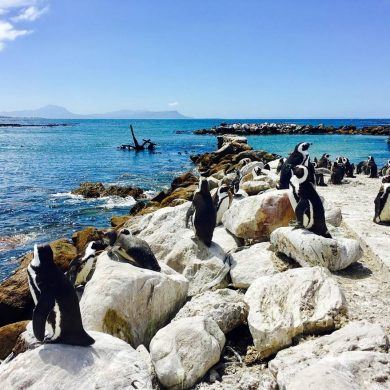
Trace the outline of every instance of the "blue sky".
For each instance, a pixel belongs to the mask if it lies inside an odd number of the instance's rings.
[[[124,109],[178,110],[187,115],[199,117],[264,118],[390,117],[390,0],[329,0],[325,1],[275,0],[192,0],[109,0],[0,0],[0,111],[34,108],[48,104],[59,104],[76,113],[90,113]]]

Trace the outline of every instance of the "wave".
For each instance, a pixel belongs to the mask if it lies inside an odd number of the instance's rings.
[[[137,203],[135,199],[131,196],[126,197],[124,198],[116,196],[110,196],[108,197],[104,197],[96,199],[104,202],[96,207],[101,208],[107,209],[122,208],[131,207],[135,205]]]
[[[3,252],[14,249],[27,243],[34,240],[37,236],[37,233],[30,233],[28,234],[18,234],[11,236],[0,236],[0,252]]]

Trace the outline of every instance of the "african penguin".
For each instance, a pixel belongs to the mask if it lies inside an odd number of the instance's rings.
[[[279,174],[284,163],[286,162],[287,158],[280,158],[276,169],[276,173]]]
[[[326,225],[324,208],[321,200],[313,184],[309,180],[309,171],[307,166],[299,165],[294,168],[290,182],[290,201],[295,212],[298,225],[316,234],[327,238],[331,238]]]
[[[348,158],[343,156],[342,158],[341,156],[341,162],[344,166],[345,170],[345,176],[350,178],[354,178],[354,171],[355,167],[354,164],[351,164]]]
[[[378,224],[383,223],[390,223],[390,176],[385,176],[382,180],[382,184],[378,194],[377,195],[374,202],[375,204],[375,215],[373,221]]]
[[[217,215],[214,205],[213,200],[211,196],[207,179],[203,178],[200,178],[199,183],[199,189],[194,194],[191,206],[187,212],[185,224],[188,228],[188,223],[191,218],[194,229],[196,235],[207,247],[211,246],[213,233],[216,226],[216,219]]]
[[[289,189],[289,182],[292,174],[291,172],[294,167],[298,165],[303,165],[308,166],[309,160],[309,155],[308,150],[311,144],[304,142],[296,145],[294,150],[287,159],[281,168],[280,175],[280,180],[279,184],[278,189]],[[314,181],[314,165],[313,167],[313,183]]]
[[[30,289],[35,305],[32,321],[33,327],[33,333],[38,340],[50,343],[59,343],[82,346],[88,346],[94,343],[94,339],[87,334],[83,328],[78,299],[75,291],[72,285],[65,275],[55,264],[53,258],[53,251],[49,245],[45,245],[39,246],[35,245],[33,259],[27,268],[28,280]],[[53,335],[49,338],[45,340],[45,326],[50,314],[53,318]]]
[[[383,177],[384,176],[390,175],[390,158],[385,165],[380,169],[380,173]]]
[[[224,213],[228,210],[232,202],[233,197],[231,192],[228,186],[226,185],[221,185],[216,192],[213,197],[213,202],[215,207],[216,213],[216,224],[219,225],[222,223],[222,217]]]
[[[241,171],[240,170],[236,170],[236,175],[234,179],[232,181],[230,185],[230,189],[231,191],[234,195],[238,192],[240,188],[240,184],[242,177]]]
[[[110,232],[117,236],[114,245],[109,249],[108,253],[111,258],[117,261],[128,262],[133,265],[142,268],[160,272],[161,268],[149,245],[146,241],[131,234],[131,232],[127,229],[122,229],[118,234],[114,231]]]
[[[367,173],[365,174],[369,175],[369,178],[377,178],[378,176],[378,169],[374,159],[372,156],[369,156],[367,162]]]
[[[335,185],[341,184],[343,179],[344,179],[345,171],[344,165],[340,164],[336,161],[332,163],[331,171],[330,182]]]
[[[316,168],[329,168],[330,160],[329,162],[330,155],[326,153],[322,155],[322,156],[319,160],[317,164]]]

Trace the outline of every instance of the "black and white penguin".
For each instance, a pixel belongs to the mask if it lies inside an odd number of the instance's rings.
[[[213,202],[215,207],[216,213],[216,224],[219,225],[222,223],[222,217],[225,212],[229,209],[232,202],[233,196],[228,186],[226,185],[221,185],[216,192],[213,197]]]
[[[348,158],[343,156],[341,158],[341,162],[344,166],[345,170],[345,176],[350,178],[354,178],[354,171],[355,167],[353,163],[351,164]]]
[[[237,194],[240,188],[240,184],[242,177],[241,171],[240,170],[236,170],[236,175],[235,177],[232,181],[230,185],[231,193],[232,191],[233,195]]]
[[[370,177],[368,178],[377,178],[378,176],[378,169],[374,159],[372,156],[369,156],[367,162],[367,170],[366,174]]]
[[[189,225],[189,221],[191,218],[196,235],[208,248],[211,244],[214,230],[216,226],[216,219],[217,215],[214,205],[213,200],[211,196],[207,179],[201,178],[199,182],[199,189],[194,194],[192,204],[187,212],[185,224],[187,228]]]
[[[385,176],[390,175],[390,158],[385,165],[381,168],[379,173],[383,176]]]
[[[280,175],[280,180],[279,184],[278,189],[289,189],[289,183],[291,176],[291,171],[298,165],[302,165],[309,166],[309,155],[308,150],[311,144],[304,142],[304,143],[300,143],[296,145],[294,150],[287,159],[281,168]],[[314,184],[314,166],[312,166],[313,170],[312,177]]]
[[[35,245],[33,259],[27,268],[28,280],[30,289],[35,305],[32,322],[34,335],[39,341],[43,341],[51,343],[59,343],[82,346],[88,346],[94,343],[94,339],[87,334],[83,327],[77,295],[72,285],[65,275],[54,263],[52,248],[48,245],[39,246]],[[48,317],[52,317],[51,323],[53,330],[53,335],[49,338],[45,340],[45,327]]]
[[[111,231],[110,234],[116,236],[115,242],[108,252],[109,256],[113,259],[117,261],[129,262],[131,264],[138,267],[155,271],[160,273],[161,268],[157,260],[148,243],[144,240],[138,237],[132,235],[128,229],[122,229],[118,235],[115,231]]]
[[[276,173],[279,174],[284,163],[286,162],[287,158],[283,158],[285,157],[281,158],[280,158],[276,169]]]
[[[345,171],[344,165],[340,164],[336,161],[332,163],[331,171],[330,182],[335,185],[337,185],[341,184],[343,179],[344,179]]]
[[[330,159],[330,154],[324,153],[322,156],[319,160],[317,164],[316,168],[325,168],[329,169],[330,162],[329,157]]]
[[[380,189],[374,201],[375,205],[375,215],[373,221],[378,224],[383,223],[390,223],[390,176],[387,176],[382,179],[382,184]]]
[[[313,184],[309,180],[309,171],[307,166],[299,165],[294,168],[290,182],[290,193],[289,195],[291,204],[295,212],[298,225],[318,235],[328,238],[332,238],[327,228],[325,220],[325,211],[321,200]]]

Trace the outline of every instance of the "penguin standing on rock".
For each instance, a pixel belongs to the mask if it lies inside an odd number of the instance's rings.
[[[152,270],[158,272],[162,270],[156,258],[147,242],[142,239],[132,235],[128,229],[122,229],[118,234],[114,231],[110,231],[109,234],[116,238],[115,242],[108,252],[109,256],[114,260],[118,261],[127,262],[137,267]],[[113,241],[113,237],[109,238]]]
[[[293,170],[290,182],[290,193],[289,195],[291,204],[295,212],[298,225],[318,235],[328,238],[332,238],[326,225],[324,208],[321,200],[313,184],[309,180],[309,171],[307,167],[302,165],[298,165]]]
[[[52,248],[48,245],[39,246],[35,245],[33,259],[27,268],[28,280],[31,294],[35,304],[32,321],[34,335],[40,341],[44,341],[50,343],[60,343],[81,346],[88,346],[94,343],[94,339],[87,334],[83,327],[77,295],[72,285],[62,271],[58,268],[54,262]],[[53,335],[49,338],[45,340],[45,329],[46,321],[49,321],[53,329]]]
[[[300,143],[296,145],[294,150],[287,159],[281,168],[280,175],[280,180],[279,184],[278,189],[289,189],[289,182],[291,178],[291,171],[298,165],[303,165],[307,167],[309,166],[309,155],[308,151],[310,144],[305,142],[304,143]],[[314,184],[314,167],[310,163],[312,170],[312,179]]]
[[[216,192],[213,197],[213,202],[215,207],[216,213],[216,224],[219,225],[222,223],[222,217],[225,212],[229,209],[232,202],[233,196],[228,186],[226,185],[221,185]]]
[[[382,185],[378,194],[374,202],[375,204],[375,215],[373,221],[378,224],[385,223],[390,223],[390,176],[387,176],[382,179]]]
[[[194,194],[192,204],[188,211],[187,211],[185,224],[187,228],[189,225],[189,221],[191,218],[196,235],[206,246],[210,247],[212,240],[214,230],[216,226],[216,221],[217,213],[211,196],[207,179],[201,178],[199,182],[199,189]]]

